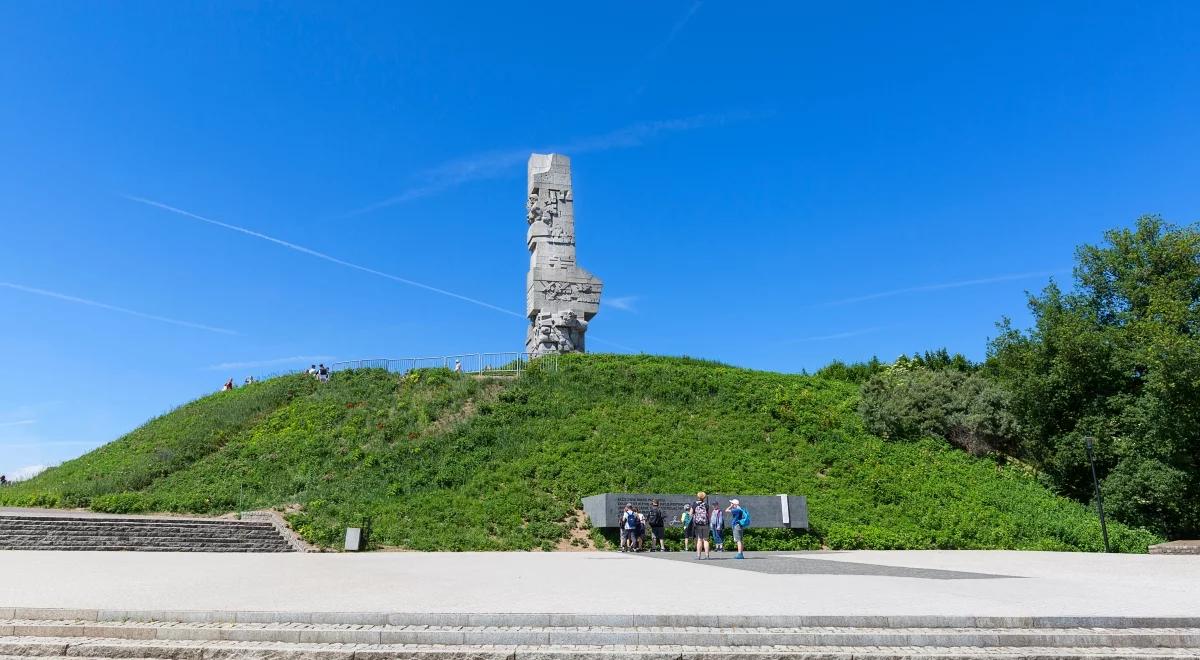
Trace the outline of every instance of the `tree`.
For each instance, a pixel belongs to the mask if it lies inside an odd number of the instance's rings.
[[[868,429],[883,438],[897,440],[913,440],[926,436],[940,437],[976,456],[1013,448],[1012,440],[1017,434],[1015,419],[1008,411],[1008,395],[1003,389],[980,374],[963,370],[947,356],[942,368],[936,369],[925,366],[928,362],[926,358],[910,359],[902,357],[893,365],[871,377],[863,386],[859,409]]]
[[[1028,296],[1035,325],[1026,331],[1015,330],[1007,319],[1001,322],[999,336],[990,343],[986,373],[999,380],[1012,395],[1012,409],[1023,430],[1021,452],[1041,467],[1061,491],[1079,499],[1091,499],[1091,476],[1082,443],[1086,435],[1098,437],[1098,469],[1103,477],[1106,505],[1124,522],[1145,526],[1175,537],[1200,532],[1200,326],[1200,228],[1173,226],[1155,215],[1139,218],[1134,228],[1107,231],[1103,245],[1085,245],[1077,249],[1073,291],[1064,292],[1053,281],[1038,295]]]

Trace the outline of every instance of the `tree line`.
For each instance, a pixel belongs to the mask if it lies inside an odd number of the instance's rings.
[[[1034,324],[1022,330],[1003,318],[981,364],[942,350],[901,357],[895,362],[833,363],[818,373],[863,384],[859,410],[869,431],[900,442],[934,435],[977,455],[993,454],[1030,465],[1054,490],[1085,503],[1094,497],[1084,438],[1096,437],[1096,460],[1106,507],[1116,519],[1175,538],[1196,537],[1200,529],[1200,225],[1175,226],[1156,216],[1143,216],[1131,227],[1106,231],[1102,243],[1078,247],[1069,291],[1054,281],[1027,297]]]

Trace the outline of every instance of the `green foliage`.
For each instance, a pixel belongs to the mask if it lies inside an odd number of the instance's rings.
[[[1034,327],[1023,333],[1002,322],[1000,335],[992,342],[987,369],[1013,393],[1012,408],[1026,433],[1021,451],[1043,469],[1061,492],[1085,501],[1092,497],[1091,475],[1083,447],[1083,436],[1098,437],[1097,459],[1104,484],[1105,502],[1118,519],[1176,537],[1200,534],[1200,369],[1200,228],[1171,226],[1157,217],[1142,217],[1133,229],[1106,231],[1104,245],[1086,245],[1078,249],[1074,291],[1064,293],[1054,282],[1028,300],[1035,319]]]
[[[295,398],[309,394],[315,386],[312,377],[288,376],[257,383],[228,392],[220,392],[185,405],[86,455],[44,472],[32,480],[14,484],[0,492],[0,503],[19,506],[88,507],[98,495],[144,490],[159,480],[179,470],[191,467],[198,461],[223,448],[226,444],[258,423],[262,418]]]
[[[135,488],[118,481],[88,497],[92,506],[106,510],[214,513],[271,506],[285,508],[293,526],[310,542],[338,546],[344,527],[371,518],[375,544],[423,550],[551,550],[569,540],[583,496],[609,491],[799,493],[809,496],[812,533],[753,528],[746,537],[754,549],[863,548],[1003,548],[1099,550],[1099,525],[1086,507],[1051,494],[1026,472],[967,455],[932,439],[896,444],[866,433],[857,414],[860,387],[844,380],[751,371],[699,360],[642,356],[572,355],[560,357],[557,373],[533,367],[519,379],[482,380],[437,369],[401,376],[376,370],[337,372],[328,383],[281,379],[260,384],[298,391],[224,435],[220,446]],[[12,489],[26,499],[74,488],[80,470],[70,463]],[[1113,535],[1121,550],[1143,553],[1156,536],[1118,526]],[[139,454],[121,441],[105,449],[108,465],[136,464]],[[130,434],[151,439],[155,429],[174,428],[188,406]],[[189,405],[218,406],[234,399],[225,393]],[[603,548],[611,541],[594,528],[586,534]],[[93,454],[77,462],[95,463]]]
[[[950,369],[963,372],[969,372],[976,371],[980,365],[972,362],[960,353],[950,354],[945,347],[934,351],[915,352],[911,358],[901,356],[901,361],[906,361],[916,366],[936,370],[943,370]]]
[[[829,379],[838,380],[859,384],[864,383],[887,366],[874,356],[868,362],[846,363],[839,360],[835,360],[817,371],[816,376]]]
[[[873,376],[863,386],[859,410],[869,431],[886,439],[911,440],[927,436],[940,437],[975,455],[1011,448],[1017,433],[1016,420],[1009,411],[1009,396],[1006,391],[977,372],[961,369],[944,351],[933,360],[911,361],[903,357],[894,364]],[[928,364],[936,364],[941,368],[929,368]]]

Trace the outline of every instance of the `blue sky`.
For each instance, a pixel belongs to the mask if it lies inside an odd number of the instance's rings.
[[[338,359],[520,350],[524,334],[523,305],[525,268],[524,163],[529,151],[560,149],[573,158],[580,263],[606,281],[605,300],[588,336],[591,349],[696,355],[751,367],[788,371],[944,346],[979,359],[1002,314],[1025,323],[1024,292],[1070,270],[1073,247],[1148,212],[1186,223],[1200,217],[1200,3],[763,3],[752,11],[728,2],[399,4],[395,3],[6,3],[0,5],[0,340],[6,376],[0,383],[0,473],[73,457],[223,383]]]

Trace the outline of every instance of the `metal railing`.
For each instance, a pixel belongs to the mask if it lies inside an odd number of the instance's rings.
[[[504,376],[521,374],[535,361],[540,367],[552,371],[557,371],[558,364],[557,355],[534,356],[533,354],[520,352],[499,352],[495,353],[473,353],[443,356],[391,359],[369,359],[338,362],[330,365],[331,371],[339,371],[351,369],[381,369],[401,374],[420,369],[446,369],[471,374]]]

